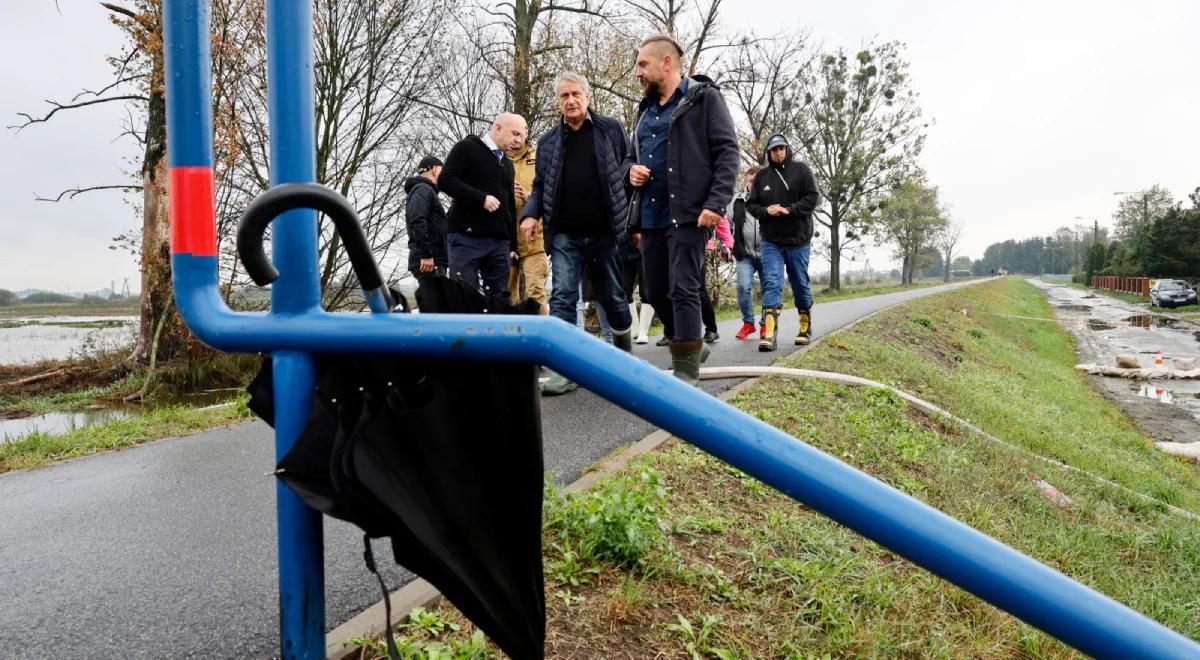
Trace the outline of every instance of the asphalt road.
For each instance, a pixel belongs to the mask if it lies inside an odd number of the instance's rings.
[[[274,510],[273,443],[269,427],[257,422],[80,459],[41,469],[0,475],[0,657],[269,657],[278,649],[276,534]],[[584,390],[543,402],[545,468],[563,482],[573,480],[585,467],[653,431],[653,427]],[[381,598],[378,586],[363,565],[360,532],[345,523],[326,520],[326,629],[334,628]],[[755,341],[738,342],[733,336],[741,320],[725,321],[707,366],[766,365],[792,351],[798,319],[794,310],[783,313],[780,352],[758,353]],[[958,284],[815,305],[814,332],[819,337],[893,304],[945,290]],[[387,545],[380,542],[375,551],[392,589],[412,578],[391,562]],[[636,347],[636,353],[663,367],[670,366],[667,350],[650,345]],[[737,380],[704,382],[710,393],[734,386]]]

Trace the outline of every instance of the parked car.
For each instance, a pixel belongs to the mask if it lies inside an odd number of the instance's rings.
[[[1173,308],[1179,306],[1197,304],[1197,292],[1189,286],[1187,282],[1179,280],[1160,280],[1151,287],[1150,296],[1152,304],[1164,308]]]

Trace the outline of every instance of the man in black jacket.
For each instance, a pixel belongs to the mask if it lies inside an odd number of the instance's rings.
[[[531,237],[541,219],[551,259],[553,287],[550,299],[550,314],[568,323],[575,323],[581,278],[585,271],[598,303],[612,329],[613,344],[625,351],[632,351],[632,320],[622,280],[619,246],[626,240],[628,203],[624,186],[628,145],[623,126],[615,119],[589,111],[591,88],[584,76],[567,72],[558,76],[555,87],[562,118],[539,142],[534,182],[522,215],[521,230]],[[544,395],[564,394],[577,386],[557,373],[541,388]]]
[[[812,171],[806,164],[794,159],[790,146],[782,134],[770,136],[767,145],[768,165],[757,174],[746,204],[747,211],[759,220],[762,238],[761,255],[763,287],[762,303],[765,329],[759,345],[760,352],[776,350],[782,299],[783,277],[786,270],[800,318],[799,331],[794,343],[801,345],[809,343],[811,335],[811,309],[813,301],[809,282],[808,269],[814,226],[812,214],[820,198]]]
[[[498,116],[483,137],[471,135],[461,140],[451,149],[439,178],[441,189],[453,200],[448,216],[448,239],[449,275],[477,287],[481,284],[487,294],[509,299],[508,284],[510,261],[516,258],[518,248],[515,223],[514,168],[504,152],[520,148],[524,144],[527,130],[525,121],[520,115],[505,113]]]
[[[718,87],[702,75],[684,79],[681,69],[683,50],[669,35],[659,34],[644,40],[637,55],[636,74],[645,91],[633,129],[634,145],[629,171],[629,182],[639,189],[639,203],[634,213],[635,241],[640,241],[646,287],[656,312],[673,331],[670,348],[675,376],[694,385],[708,350],[702,339],[701,308],[701,277],[708,229],[716,227],[733,196],[739,163],[738,142],[731,116]]]
[[[443,167],[442,161],[434,156],[427,156],[420,161],[416,175],[406,180],[404,186],[406,194],[406,222],[409,254],[408,263],[409,270],[417,280],[436,274],[445,274],[448,265],[446,241],[447,229],[446,213],[438,196],[437,182]]]

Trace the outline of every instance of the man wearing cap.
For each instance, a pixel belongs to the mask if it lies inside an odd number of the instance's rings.
[[[404,184],[406,195],[406,222],[408,241],[408,269],[417,280],[436,274],[445,274],[448,266],[446,241],[447,227],[446,214],[438,195],[437,181],[443,168],[443,161],[433,156],[427,156],[420,161],[416,175],[406,180]]]
[[[542,223],[538,222],[531,236],[522,231],[518,231],[518,263],[511,268],[508,289],[514,303],[529,299],[536,300],[541,306],[541,314],[548,314],[548,301],[545,286],[549,273],[549,262],[545,248]],[[517,149],[509,150],[507,155],[514,165],[515,175],[515,208],[519,211],[524,208],[533,186],[537,156],[535,146],[527,142]]]
[[[698,382],[700,366],[709,351],[702,338],[701,303],[702,276],[708,228],[716,228],[733,196],[739,164],[739,145],[731,116],[719,88],[706,76],[682,77],[683,49],[669,35],[659,34],[646,39],[637,51],[636,74],[645,91],[633,128],[634,148],[630,158],[628,182],[638,189],[638,202],[630,219],[643,257],[644,282],[655,310],[673,335],[669,344],[675,376],[692,385]]]
[[[439,179],[441,189],[453,200],[447,219],[449,231],[447,241],[450,277],[461,280],[473,287],[481,287],[486,294],[509,299],[508,284],[510,262],[516,258],[518,250],[515,221],[516,210],[513,163],[504,155],[506,151],[520,148],[525,143],[527,126],[523,117],[511,113],[500,114],[483,136],[470,135],[459,141],[450,151]]]
[[[774,134],[767,140],[768,165],[756,175],[746,205],[747,212],[759,220],[762,239],[761,254],[763,288],[762,303],[765,330],[759,344],[759,351],[774,351],[777,346],[784,274],[786,270],[799,316],[799,332],[795,339],[797,345],[809,344],[811,334],[811,309],[813,302],[809,281],[808,268],[814,225],[812,214],[821,198],[812,171],[805,163],[794,159],[790,146],[783,134]]]

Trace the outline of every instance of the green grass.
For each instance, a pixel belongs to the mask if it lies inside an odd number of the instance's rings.
[[[56,435],[35,433],[15,441],[0,443],[0,472],[38,467],[60,461],[105,451],[124,448],[163,438],[184,435],[241,422],[253,417],[246,406],[245,398],[239,398],[234,405],[203,410],[188,406],[170,406],[156,409],[134,417],[118,419]]]
[[[0,318],[23,316],[119,316],[138,315],[140,311],[137,301],[130,302],[123,301],[103,304],[59,303],[33,304],[19,304],[0,308]]]
[[[691,447],[675,440],[603,482],[588,496],[548,496],[545,547],[548,603],[548,657],[966,657],[1076,657],[1073,650]],[[922,416],[888,392],[771,377],[736,397],[736,406],[1191,637],[1200,639],[1200,524],[1083,475],[1049,466],[1021,450],[997,445],[962,429]],[[1075,372],[1072,340],[1056,325],[1011,317],[1052,318],[1052,309],[1035,287],[1013,277],[924,298],[888,310],[786,361],[789,366],[838,371],[883,381],[927,399],[1020,447],[1083,468],[1165,503],[1200,512],[1200,475],[1196,466],[1162,455],[1126,417]],[[1034,479],[1045,479],[1072,500],[1058,505],[1039,491]],[[639,548],[633,557],[596,549],[613,545]]]

